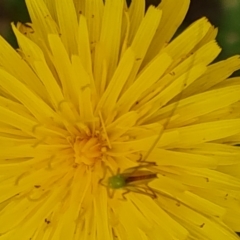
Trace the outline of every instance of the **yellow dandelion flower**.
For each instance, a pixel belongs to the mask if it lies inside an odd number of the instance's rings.
[[[0,179],[0,240],[70,240],[91,239],[108,240],[159,239],[168,240],[203,239],[230,240],[239,239],[235,232],[240,231],[240,149],[236,145],[240,143],[240,78],[227,79],[240,65],[239,57],[235,56],[224,61],[211,64],[221,50],[215,40],[217,31],[205,18],[198,20],[177,37],[173,37],[184,17],[189,5],[189,0],[163,0],[157,8],[152,6],[145,12],[145,0],[133,0],[129,8],[124,0],[26,0],[32,23],[12,25],[19,46],[18,53],[0,38]],[[121,178],[119,183],[114,177]]]

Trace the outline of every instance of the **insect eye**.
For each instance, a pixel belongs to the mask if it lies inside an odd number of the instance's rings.
[[[108,183],[110,188],[115,189],[121,188],[125,186],[126,185],[125,178],[121,175],[117,175],[110,177]]]

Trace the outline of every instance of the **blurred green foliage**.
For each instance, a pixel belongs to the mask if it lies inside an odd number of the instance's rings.
[[[222,6],[222,16],[220,20],[220,27],[219,25],[220,30],[219,32],[218,39],[221,45],[226,50],[222,53],[224,57],[238,53],[240,53],[240,0],[233,0],[229,1],[225,0],[221,0]]]

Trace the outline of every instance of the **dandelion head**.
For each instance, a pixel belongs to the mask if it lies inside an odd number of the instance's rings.
[[[0,180],[0,239],[48,240],[57,239],[107,239],[180,239],[239,239],[235,233],[240,230],[240,150],[236,145],[240,143],[240,81],[238,77],[230,78],[231,74],[240,67],[239,57],[235,56],[220,62],[212,63],[221,51],[215,40],[217,30],[204,18],[198,20],[177,36],[174,36],[185,15],[189,5],[189,0],[164,0],[156,7],[151,6],[145,11],[145,0],[132,0],[130,6],[123,0],[64,0],[26,0],[32,23],[11,24],[19,46],[16,51],[0,38]]]

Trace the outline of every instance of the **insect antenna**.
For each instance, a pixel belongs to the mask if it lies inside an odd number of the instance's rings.
[[[166,95],[162,103],[160,102],[157,112],[172,104],[172,108],[167,113],[167,117],[163,118],[163,122],[158,133],[151,146],[147,151],[145,155],[138,160],[138,166],[132,168],[126,169],[121,173],[119,168],[115,175],[109,165],[105,165],[103,177],[99,182],[99,183],[107,188],[108,195],[112,198],[116,189],[123,189],[126,191],[122,194],[122,198],[126,200],[125,195],[130,192],[140,193],[155,198],[157,198],[156,191],[149,186],[148,183],[157,177],[157,173],[154,173],[154,170],[149,170],[147,169],[157,165],[155,161],[153,162],[147,160],[160,141],[164,132],[168,127],[173,115],[178,107],[184,94],[184,90],[194,81],[198,78],[198,75],[194,74],[195,70],[194,67],[194,62],[197,55],[196,46],[196,42],[191,42],[190,47],[187,47],[181,51],[178,55],[174,56],[174,52],[172,57],[173,61],[172,65],[167,69],[165,74],[166,78],[163,87],[153,98],[154,103],[158,104],[160,99]],[[162,121],[159,112],[155,113],[149,115],[148,120],[152,121],[153,118],[160,119],[158,122]],[[108,185],[103,184],[103,179],[106,179],[107,171],[109,171],[111,175],[108,179]],[[201,42],[204,42],[204,35],[198,38],[198,45],[201,45]],[[196,32],[196,28],[201,27],[201,21],[193,27]],[[165,52],[172,52],[169,49]],[[139,179],[144,182],[139,183]],[[142,120],[146,122],[146,119]],[[180,56],[184,56],[184,58]],[[110,143],[108,143],[109,147]]]
[[[211,32],[204,32],[203,27],[205,21],[207,21],[204,17],[196,22],[195,23],[195,32],[198,28],[198,36],[199,42],[194,46],[186,52],[186,50],[182,52],[184,57],[182,58],[178,56],[173,62],[171,66],[165,71],[169,71],[168,74],[173,77],[176,77],[176,72],[179,71],[180,73],[180,65],[185,66],[185,64],[190,64],[190,68],[187,69],[187,72],[181,72],[179,76],[180,78],[183,77],[180,90],[177,94],[167,101],[161,106],[161,109],[165,108],[169,103],[173,105],[168,117],[164,121],[156,138],[153,142],[151,146],[148,150],[146,154],[138,160],[140,167],[143,162],[148,162],[147,160],[152,152],[160,141],[164,131],[166,130],[173,116],[179,105],[181,100],[184,95],[184,91],[192,82],[188,80],[192,77],[195,77],[194,72],[191,68],[194,64],[195,60],[198,61],[197,56],[197,52],[201,47],[201,46],[211,34]],[[172,87],[170,86],[178,87],[175,79],[167,84],[165,88]],[[162,91],[158,94],[161,94],[166,90],[162,88]],[[173,41],[178,38],[176,37]],[[189,30],[191,26],[190,24]],[[171,85],[176,84],[177,85]]]

